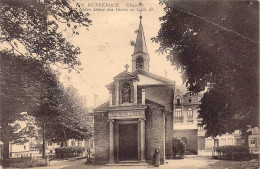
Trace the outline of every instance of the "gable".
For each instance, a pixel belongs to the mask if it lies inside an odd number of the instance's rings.
[[[121,73],[114,77],[114,79],[136,79],[139,77],[134,74],[127,71],[125,71]]]
[[[146,76],[140,74],[138,75],[139,79],[138,85],[149,85],[160,84],[164,84],[162,82]]]
[[[143,83],[148,82],[150,83],[148,84],[175,84],[175,81],[171,80],[165,78],[149,72],[147,72],[139,69],[134,72],[132,73],[138,76],[139,78],[143,78]],[[152,83],[153,82],[155,83]]]

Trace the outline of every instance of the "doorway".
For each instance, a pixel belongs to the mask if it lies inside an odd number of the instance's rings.
[[[119,124],[119,161],[137,161],[138,159],[138,137],[137,133],[138,129],[138,125],[136,123],[134,124]]]
[[[219,139],[214,139],[214,147],[218,147],[219,145]]]

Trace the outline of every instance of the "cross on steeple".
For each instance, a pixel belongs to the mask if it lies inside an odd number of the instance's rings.
[[[129,65],[127,63],[124,67],[126,68],[126,71],[128,71]]]
[[[139,19],[140,17],[140,21],[141,23],[142,15],[142,10],[140,10],[140,15]],[[139,5],[142,6],[142,4],[143,3],[139,2]]]

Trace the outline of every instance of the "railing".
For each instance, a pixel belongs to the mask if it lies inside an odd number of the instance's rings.
[[[174,116],[174,120],[180,122],[178,121],[183,121],[183,116],[179,117]]]

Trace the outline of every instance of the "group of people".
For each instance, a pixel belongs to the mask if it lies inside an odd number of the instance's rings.
[[[186,149],[186,145],[182,140],[178,138],[174,135],[173,134],[172,141],[173,157],[173,158],[177,158],[177,154],[180,154],[181,158],[184,158],[184,153]],[[157,167],[160,165],[160,155],[159,151],[160,147],[157,147],[154,152],[153,157],[153,165]]]

